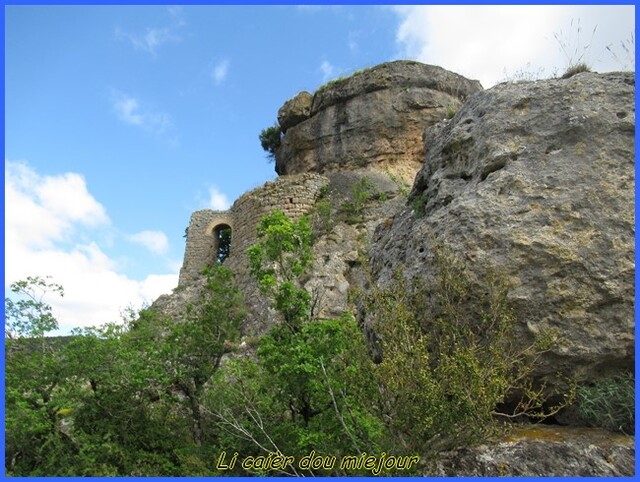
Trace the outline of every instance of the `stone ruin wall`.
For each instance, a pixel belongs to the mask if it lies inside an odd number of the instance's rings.
[[[227,225],[231,227],[233,231],[234,224],[231,211],[217,211],[206,209],[193,212],[187,231],[187,238],[183,264],[180,270],[179,279],[179,286],[183,285],[198,278],[206,266],[212,262],[217,251],[217,245],[214,233],[216,227],[223,225]],[[231,256],[233,251],[229,251]],[[233,250],[233,244],[230,249]]]
[[[224,264],[235,272],[236,281],[247,297],[255,295],[255,287],[249,275],[249,261],[245,251],[257,240],[256,232],[259,221],[265,215],[277,210],[294,219],[298,218],[308,212],[315,202],[323,186],[329,182],[326,177],[317,174],[308,173],[304,174],[281,177],[262,186],[244,194],[234,202],[233,206],[227,211],[200,210],[192,214],[187,233],[187,240],[183,264],[180,272],[179,287],[197,280],[205,267],[215,261],[217,247],[214,232],[219,225],[228,225],[232,229],[230,253]]]

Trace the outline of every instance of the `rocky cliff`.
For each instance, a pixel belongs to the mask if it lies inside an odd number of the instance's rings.
[[[277,116],[284,135],[275,158],[280,179],[243,195],[227,213],[196,213],[189,233],[180,290],[155,304],[167,313],[178,313],[197,293],[199,269],[216,258],[211,237],[218,222],[233,228],[231,253],[225,264],[233,269],[252,310],[245,326],[245,335],[261,334],[278,318],[248,275],[246,249],[254,240],[259,216],[277,207],[293,217],[309,214],[317,228],[314,245],[314,269],[301,282],[317,301],[316,316],[333,318],[346,310],[356,313],[368,330],[366,314],[352,303],[352,288],[367,292],[373,284],[385,287],[399,269],[408,280],[419,280],[431,302],[422,317],[425,321],[437,316],[435,245],[446,246],[465,262],[473,289],[481,293],[488,278],[496,273],[509,284],[508,299],[517,313],[517,342],[527,346],[539,333],[558,333],[558,341],[541,359],[534,377],[560,389],[568,378],[583,385],[634,366],[634,283],[635,263],[634,166],[635,116],[633,73],[582,73],[566,79],[501,84],[484,92],[479,84],[437,67],[411,62],[390,62],[332,83],[314,94],[302,93],[285,103]],[[615,475],[632,473],[634,452],[628,439],[611,444],[593,433],[568,445],[566,440],[530,437],[445,455],[438,467],[441,474],[495,475]],[[540,454],[553,452],[558,456],[547,464],[536,464]],[[573,424],[572,416],[560,413],[557,420]]]
[[[542,331],[556,330],[560,335],[559,343],[545,357],[537,375],[552,377],[558,372],[582,382],[622,367],[632,369],[634,360],[634,75],[630,73],[593,74],[584,72],[570,78],[500,85],[471,97],[451,119],[424,131],[426,157],[413,186],[408,205],[396,215],[389,229],[378,229],[372,247],[372,259],[379,283],[385,283],[400,264],[408,277],[425,281],[427,290],[434,285],[433,243],[443,243],[465,259],[479,290],[490,271],[501,273],[511,285],[509,296],[518,316],[523,343]]]
[[[393,170],[411,180],[422,164],[423,154],[422,132],[425,128],[446,117],[447,111],[452,112],[470,95],[483,89],[480,84],[438,67],[407,61],[396,61],[380,65],[357,73],[347,78],[337,80],[321,88],[312,95],[304,91],[283,105],[278,114],[278,120],[284,135],[276,155],[276,171],[281,175],[312,171],[322,173],[364,167]]]

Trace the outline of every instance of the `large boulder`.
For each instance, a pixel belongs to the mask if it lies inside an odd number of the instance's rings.
[[[290,128],[309,118],[311,114],[311,109],[313,100],[313,96],[308,92],[302,91],[284,104],[278,111],[278,123],[282,132],[285,133]]]
[[[372,266],[380,284],[389,282],[397,265],[403,266],[407,278],[420,278],[428,292],[436,292],[434,242],[450,247],[466,263],[474,287],[482,291],[489,273],[497,273],[511,285],[508,295],[518,317],[518,341],[528,345],[538,333],[554,330],[561,336],[557,344],[543,358],[535,375],[552,380],[558,372],[581,383],[621,369],[634,368],[634,134],[634,73],[582,73],[567,79],[502,84],[471,97],[450,121],[441,123],[425,131],[426,160],[415,181],[407,207],[396,216],[392,226],[378,230],[372,244]]]
[[[396,61],[383,64],[330,83],[318,90],[313,96],[309,117],[305,118],[309,98],[301,93],[285,104],[279,114],[282,130],[286,131],[276,155],[276,172],[282,175],[309,172],[327,173],[338,170],[367,167],[389,168],[412,179],[421,165],[424,154],[421,134],[425,128],[441,120],[471,94],[483,89],[479,83],[440,68],[411,61]]]

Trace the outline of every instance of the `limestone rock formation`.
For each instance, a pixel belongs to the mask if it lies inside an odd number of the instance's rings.
[[[471,94],[482,90],[480,82],[470,80],[441,68],[410,61],[397,61],[386,63],[333,82],[318,90],[313,96],[309,114],[307,110],[310,98],[307,93],[298,94],[281,108],[278,116],[282,130],[286,132],[276,153],[276,172],[281,175],[308,172],[324,173],[358,167],[386,167],[412,179],[421,165],[423,157],[422,133],[425,128],[443,119],[448,109],[453,109]]]
[[[528,344],[537,333],[554,328],[562,338],[544,358],[537,375],[552,379],[558,371],[583,383],[609,371],[634,367],[634,73],[581,73],[571,78],[501,85],[470,97],[453,118],[425,131],[426,158],[413,187],[408,205],[396,216],[390,229],[378,230],[372,245],[372,264],[380,283],[388,282],[397,264],[404,266],[406,277],[425,280],[427,290],[434,287],[434,241],[450,247],[464,260],[478,289],[490,271],[500,273],[511,285],[509,296],[519,319],[519,340]]]
[[[437,475],[454,476],[579,476],[633,476],[635,472],[635,453],[633,437],[614,434],[603,430],[565,427],[537,426],[517,429],[504,440],[490,446],[486,445],[454,451],[446,454],[437,463]]]
[[[278,123],[283,133],[285,133],[290,128],[309,118],[311,114],[311,109],[313,100],[313,96],[308,92],[302,91],[286,102],[278,111]]]

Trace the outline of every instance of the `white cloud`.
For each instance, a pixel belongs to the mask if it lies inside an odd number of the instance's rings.
[[[167,253],[169,249],[169,242],[167,237],[162,231],[156,231],[146,230],[134,234],[130,236],[131,241],[143,246],[152,253],[158,255],[163,255]]]
[[[145,28],[144,33],[134,33],[126,32],[117,27],[115,31],[116,40],[127,41],[137,50],[143,51],[155,56],[159,48],[166,43],[181,41],[181,37],[178,33],[180,29],[186,25],[184,18],[182,7],[178,6],[170,6],[166,8],[172,20],[172,24],[164,27],[149,27]]]
[[[226,79],[228,72],[229,65],[229,61],[225,59],[217,63],[211,72],[211,76],[215,84],[219,85]]]
[[[401,20],[396,38],[401,50],[398,56],[416,59],[426,63],[437,65],[481,81],[486,89],[507,76],[523,70],[542,73],[547,76],[562,72],[572,60],[565,57],[554,35],[562,31],[568,32],[569,50],[583,53],[590,43],[590,35],[596,25],[598,29],[584,59],[594,70],[601,71],[616,69],[611,59],[607,59],[605,47],[627,37],[635,30],[633,6],[598,6],[523,5],[519,6],[406,6],[393,8]],[[580,36],[575,25],[580,19],[581,31]]]
[[[220,191],[214,186],[209,188],[209,197],[207,207],[214,210],[219,210],[223,211],[228,209],[230,207],[230,203],[226,195]]]
[[[158,47],[168,42],[181,40],[179,36],[175,34],[173,28],[166,27],[164,28],[147,28],[144,33],[136,34],[125,32],[118,28],[116,30],[116,38],[119,40],[128,40],[134,48],[156,56]]]
[[[119,321],[121,310],[128,306],[140,307],[143,303],[152,301],[163,293],[170,292],[177,284],[177,274],[151,274],[139,282],[118,271],[118,266],[95,242],[82,240],[99,234],[100,230],[113,230],[104,208],[90,193],[82,176],[72,173],[43,177],[26,164],[5,160],[5,291],[12,282],[31,276],[51,276],[53,281],[64,286],[65,294],[63,298],[52,297],[46,301],[51,304],[60,325],[59,333],[67,333],[74,327],[93,326],[112,321]]]
[[[331,79],[334,76],[336,69],[329,61],[325,60],[321,63],[320,68],[321,73],[322,71],[323,78],[323,82],[325,82]]]
[[[94,226],[108,225],[110,221],[103,206],[88,192],[84,178],[77,174],[71,173],[55,176],[40,176],[25,163],[5,161],[5,228],[10,226],[16,229],[10,232],[6,228],[5,235],[19,236],[19,242],[29,246],[49,246],[54,241],[61,241],[73,234],[74,225]]]
[[[134,97],[115,90],[112,93],[111,100],[114,111],[120,120],[127,124],[137,126],[156,135],[163,134],[171,125],[171,119],[169,115],[165,113],[142,109],[138,100]]]

